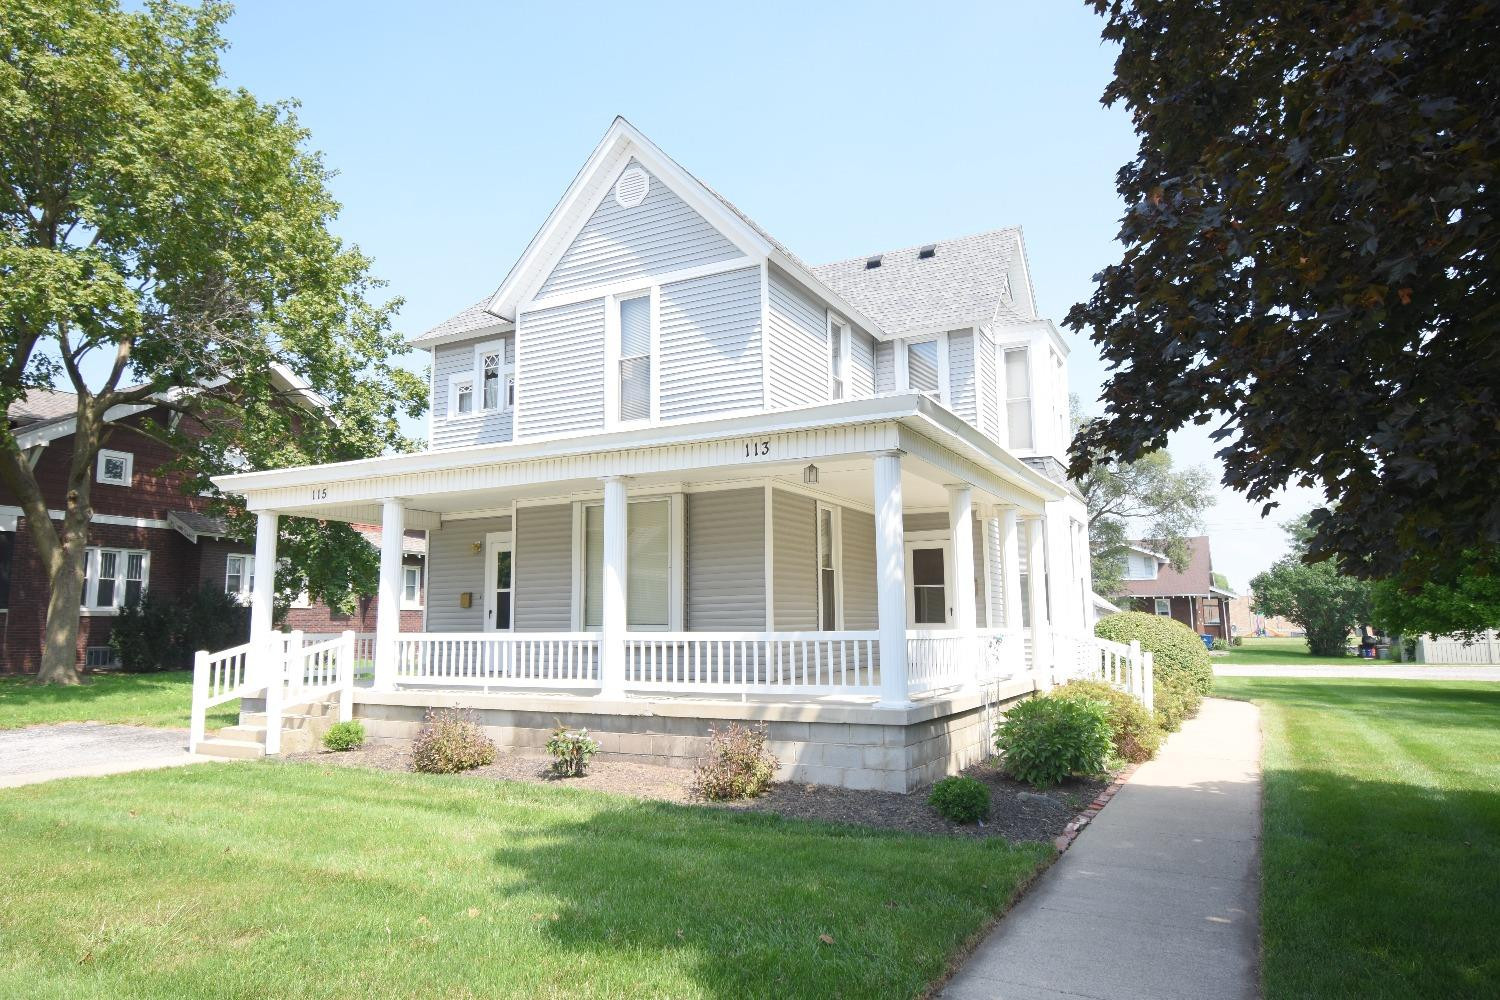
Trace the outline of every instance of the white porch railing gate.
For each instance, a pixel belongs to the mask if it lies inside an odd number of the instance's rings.
[[[1154,672],[1153,653],[1142,650],[1138,640],[1125,644],[1089,635],[1071,635],[1053,632],[1054,658],[1057,671],[1055,678],[1059,684],[1074,679],[1102,681],[1137,698],[1148,710],[1154,709],[1153,678]]]

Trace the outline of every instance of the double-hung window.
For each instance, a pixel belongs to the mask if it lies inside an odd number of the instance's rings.
[[[149,553],[145,551],[110,548],[90,548],[88,552],[86,576],[82,605],[91,609],[112,609],[138,602],[146,589],[149,570]]]
[[[422,605],[422,565],[408,564],[403,566],[401,605],[403,609],[419,609]]]
[[[225,592],[235,596],[241,600],[247,600],[253,592],[255,579],[254,556],[246,554],[230,554],[226,559]]]
[[[848,326],[830,315],[828,319],[827,336],[828,340],[830,383],[830,400],[841,400],[845,398],[847,389],[849,344],[850,334]]]
[[[455,375],[450,378],[448,416],[453,417],[469,416],[474,413],[474,387],[475,383],[474,376],[469,373]]]
[[[626,605],[628,630],[665,631],[671,627],[671,503],[667,497],[629,501],[627,509]],[[584,563],[583,625],[586,630],[602,629],[604,544],[602,504],[586,504],[584,508]]]
[[[1171,616],[1171,606],[1169,598],[1154,598],[1154,613],[1159,616]]]
[[[938,342],[932,339],[905,343],[907,386],[910,390],[928,395],[940,400],[942,388],[941,364],[942,360]]]
[[[1009,448],[1017,450],[1033,448],[1032,409],[1028,348],[1021,347],[1005,350],[1004,355],[1005,381]]]
[[[842,593],[839,569],[841,550],[839,531],[840,518],[838,509],[826,504],[819,503],[816,507],[816,562],[818,585],[818,602],[819,628],[824,631],[837,631],[842,627]]]
[[[617,386],[618,401],[617,420],[621,423],[649,420],[651,416],[652,372],[651,341],[651,301],[649,295],[640,295],[617,300],[618,339]]]
[[[513,357],[508,357],[510,341],[497,341],[481,345],[476,351],[476,376],[479,382],[479,407],[481,411],[492,412],[506,410],[514,406],[514,372]]]

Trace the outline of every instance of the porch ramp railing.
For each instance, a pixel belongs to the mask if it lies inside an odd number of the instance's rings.
[[[874,631],[843,631],[839,632],[686,632],[630,633],[625,641],[625,685],[628,689],[705,693],[866,696],[878,694],[879,633]]]
[[[490,687],[588,688],[599,686],[598,636],[585,633],[510,633],[482,632],[478,633],[403,633],[397,638],[395,681],[400,684]]]

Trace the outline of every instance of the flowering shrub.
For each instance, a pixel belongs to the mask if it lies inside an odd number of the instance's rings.
[[[571,731],[559,725],[548,740],[546,747],[553,758],[552,770],[560,776],[569,777],[583,776],[587,771],[590,758],[599,748],[598,742],[590,737],[587,730]]]
[[[766,727],[745,727],[732,722],[726,730],[710,730],[711,740],[710,747],[695,770],[694,789],[702,797],[712,800],[726,800],[758,796],[767,789],[778,766],[778,759],[764,750],[767,734]]]
[[[414,741],[412,754],[414,770],[429,773],[454,773],[487,765],[495,761],[496,746],[484,733],[475,713],[465,710],[429,710],[423,727]]]

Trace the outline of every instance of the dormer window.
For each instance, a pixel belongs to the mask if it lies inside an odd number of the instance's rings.
[[[133,479],[133,457],[131,453],[106,449],[99,452],[97,461],[96,480],[99,484],[126,486],[130,486]]]
[[[940,394],[940,370],[938,346],[935,340],[907,344],[907,359],[908,385],[911,390],[929,395],[935,398]]]

